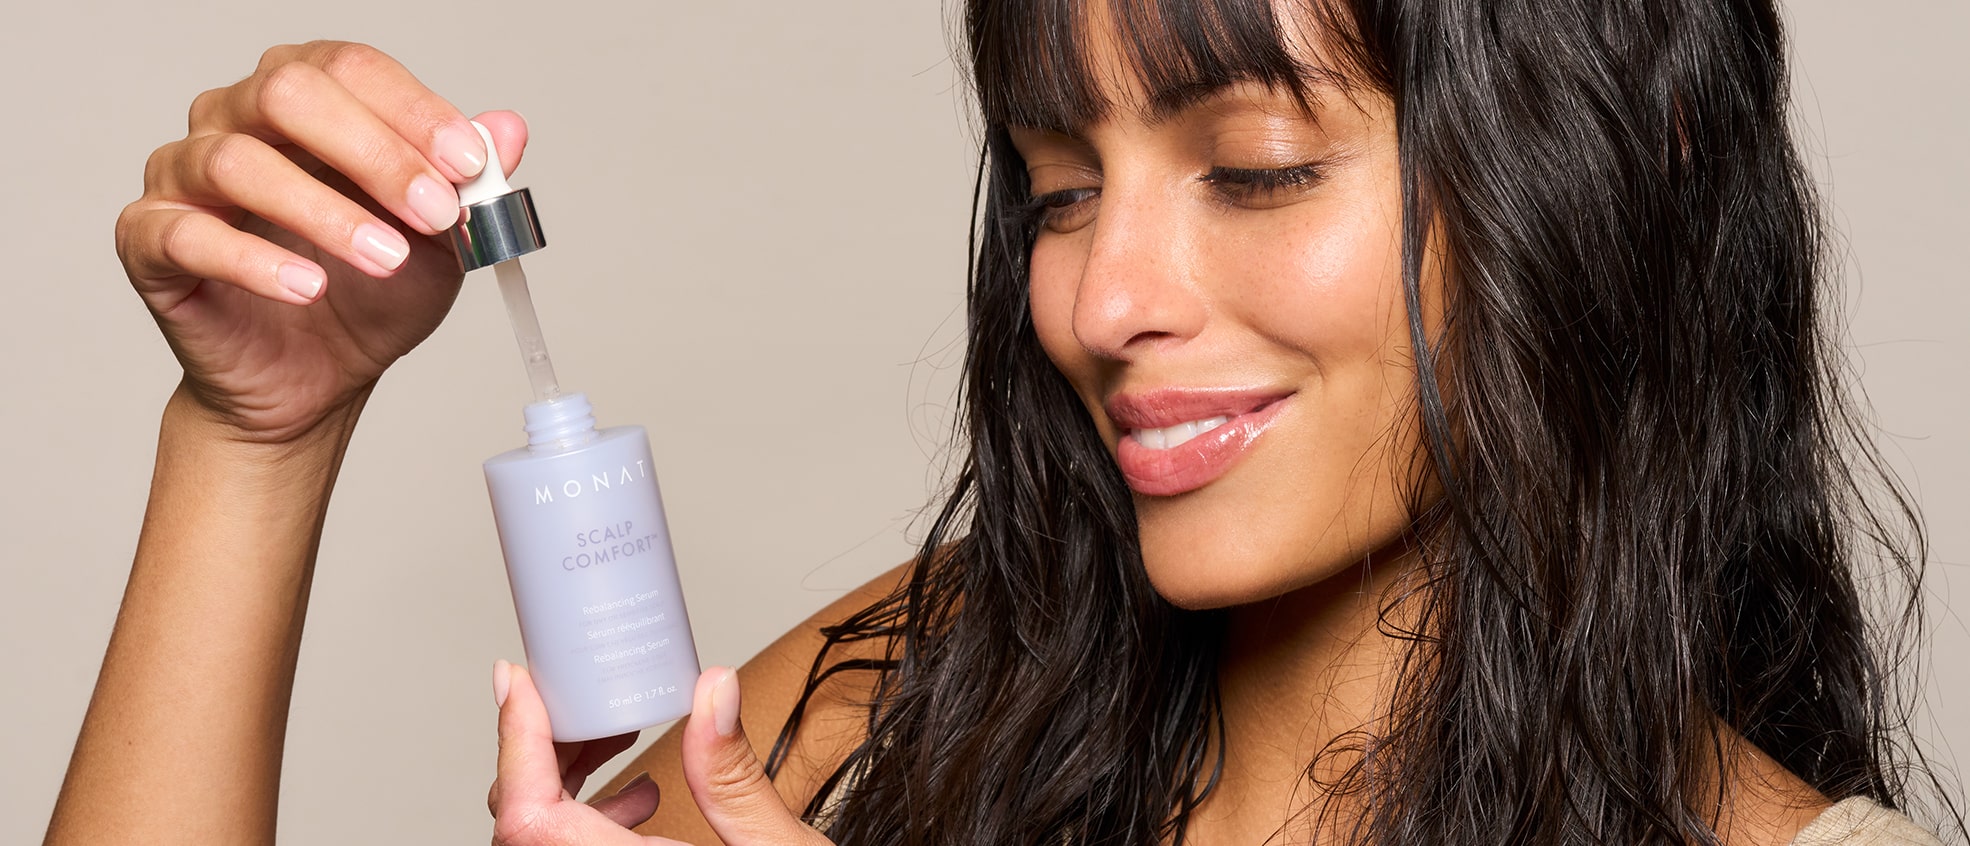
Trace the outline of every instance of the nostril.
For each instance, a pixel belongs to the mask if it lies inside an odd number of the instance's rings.
[[[1109,192],[1103,203],[1102,217],[1088,237],[1053,239],[1036,245],[1033,267],[1036,309],[1055,308],[1050,314],[1035,313],[1036,321],[1071,321],[1072,333],[1082,348],[1096,357],[1118,360],[1196,336],[1203,329],[1209,308],[1204,289],[1191,270],[1198,262],[1190,244],[1192,230],[1170,219],[1170,204]]]

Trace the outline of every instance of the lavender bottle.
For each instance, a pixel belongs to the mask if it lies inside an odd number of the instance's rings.
[[[526,406],[528,445],[487,459],[484,469],[530,669],[543,695],[557,741],[587,740],[624,733],[682,717],[690,712],[692,691],[700,669],[679,582],[647,434],[640,425],[597,429],[589,403],[577,392]]]
[[[529,190],[508,187],[489,131],[475,123],[491,156],[481,175],[459,187],[461,222],[449,233],[463,272],[493,266],[532,386],[534,401],[524,408],[528,445],[488,458],[484,469],[530,671],[544,699],[556,742],[582,741],[622,734],[686,716],[700,667],[684,603],[647,434],[639,425],[598,429],[589,403],[582,393],[561,394],[518,257],[545,246]]]

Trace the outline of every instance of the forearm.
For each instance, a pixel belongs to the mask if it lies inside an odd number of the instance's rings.
[[[314,561],[330,491],[361,405],[286,444],[242,443],[179,391],[168,404],[161,423],[157,465],[137,552],[105,660],[49,830],[49,844],[135,841],[205,843],[272,842],[286,719]]]

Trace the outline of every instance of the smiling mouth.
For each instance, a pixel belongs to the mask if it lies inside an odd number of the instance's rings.
[[[1123,433],[1116,450],[1116,461],[1132,491],[1148,496],[1171,496],[1196,490],[1223,476],[1248,452],[1285,406],[1290,393],[1250,391],[1169,391],[1119,396],[1108,403],[1108,411]]]

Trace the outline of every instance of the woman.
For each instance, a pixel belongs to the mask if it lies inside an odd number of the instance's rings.
[[[1887,657],[1862,611],[1855,567],[1878,551],[1911,586],[1920,576],[1912,513],[1869,510],[1859,492],[1878,473],[1837,388],[1815,298],[1822,273],[1816,210],[1785,129],[1778,15],[1768,4],[1672,0],[1643,4],[1119,2],[976,0],[965,29],[988,135],[970,313],[965,432],[972,452],[919,557],[797,628],[740,672],[707,671],[690,721],[651,749],[591,807],[568,798],[628,737],[556,749],[525,670],[495,668],[502,732],[494,840],[511,844],[632,842],[625,826],[701,842],[978,842],[1783,843],[1926,837],[1890,810],[1909,799]],[[359,45],[319,43],[271,49],[252,77],[193,102],[190,137],[160,150],[118,228],[119,254],[187,371],[166,411],[153,498],[128,594],[49,837],[53,843],[172,832],[200,842],[272,837],[280,745],[316,534],[342,448],[378,375],[435,327],[458,290],[450,256],[423,239],[455,221],[454,184],[491,161],[454,110],[387,57]],[[511,113],[487,113],[502,164],[517,163],[526,129]]]

